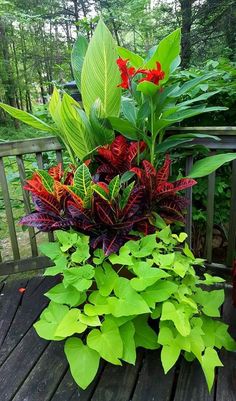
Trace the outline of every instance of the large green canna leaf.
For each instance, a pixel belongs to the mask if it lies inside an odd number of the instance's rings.
[[[229,153],[225,154],[221,154],[207,157],[196,162],[193,166],[189,174],[188,173],[188,177],[194,178],[198,178],[206,176],[210,174],[220,167],[224,164],[228,162],[232,161],[236,159],[236,153]]]
[[[55,129],[43,121],[32,115],[24,111],[3,103],[0,103],[0,107],[13,117],[37,129],[44,131],[50,132],[55,132]]]
[[[69,95],[65,94],[63,96],[61,108],[61,118],[66,137],[71,147],[76,155],[81,159],[82,159],[96,147],[94,140],[93,133],[89,122],[83,110],[79,110],[79,104],[72,98]]]
[[[111,124],[107,118],[103,118],[102,116],[104,115],[103,108],[100,99],[97,99],[90,109],[90,123],[94,132],[94,137],[95,141],[98,146],[105,145],[110,143],[114,140],[115,136],[114,132],[112,128]]]
[[[136,68],[138,68],[142,66],[144,62],[144,59],[140,56],[127,49],[123,47],[118,46],[117,51],[119,55],[122,59],[129,59],[130,64]]]
[[[88,43],[87,39],[83,36],[79,35],[76,40],[73,47],[71,55],[71,63],[74,76],[76,83],[77,87],[81,93],[81,73],[85,55],[88,47]]]
[[[81,89],[83,104],[87,115],[89,115],[90,110],[95,101],[100,97],[104,111],[104,116],[118,116],[120,111],[121,89],[116,86],[121,82],[120,74],[116,62],[117,54],[112,36],[105,24],[100,20],[88,47],[84,60],[81,77]]]
[[[146,62],[145,66],[149,69],[155,68],[157,61],[161,63],[162,69],[165,73],[165,81],[168,79],[170,71],[170,67],[179,54],[180,52],[181,32],[180,28],[174,31],[160,42],[150,59]]]

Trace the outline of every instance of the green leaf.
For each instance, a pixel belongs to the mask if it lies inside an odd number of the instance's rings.
[[[24,111],[6,104],[0,102],[0,107],[9,114],[13,117],[23,122],[24,123],[29,125],[39,130],[49,132],[54,132],[55,134],[55,129],[43,121],[32,115]]]
[[[95,135],[94,138],[95,141],[97,146],[106,145],[110,143],[114,140],[115,136],[114,132],[112,128],[111,124],[108,119],[103,117],[104,115],[103,106],[102,108],[101,100],[97,99],[91,107],[90,112],[90,122]]]
[[[130,99],[126,97],[122,97],[122,101],[121,105],[122,109],[122,114],[124,115],[125,119],[135,126],[136,125],[137,113],[137,109],[136,109],[134,100]]]
[[[68,336],[70,336],[75,333],[81,333],[86,330],[87,326],[83,324],[78,321],[80,313],[79,309],[73,309],[69,310],[68,306],[58,304],[54,302],[50,302],[49,306],[44,310],[40,317],[40,320],[34,324],[34,327],[39,336],[47,340],[52,340],[59,341],[63,339]]]
[[[172,294],[176,292],[178,288],[178,284],[175,283],[167,280],[159,282],[158,282],[152,286],[146,289],[141,295],[146,302],[149,306],[149,307],[154,308],[156,303],[159,302],[163,302],[167,300]]]
[[[224,290],[215,290],[208,292],[210,291],[203,291],[202,289],[198,288],[196,293],[193,298],[196,302],[202,305],[202,311],[208,316],[215,317],[219,317],[220,315],[219,307],[223,304],[224,300]]]
[[[149,96],[154,96],[159,89],[159,85],[157,85],[152,82],[146,81],[141,81],[137,86],[137,91],[139,91],[143,93],[144,95]]]
[[[121,118],[115,117],[109,117],[109,120],[114,130],[131,140],[138,140],[138,132],[137,134],[138,129],[129,121]]]
[[[126,171],[121,177],[120,182],[120,184],[123,184],[129,181],[135,174],[135,173],[130,171]]]
[[[97,193],[101,198],[108,202],[110,201],[110,193],[104,189],[104,188],[97,184],[93,184],[92,187],[93,191]]]
[[[78,292],[73,286],[69,286],[66,288],[63,283],[61,283],[55,286],[46,293],[44,295],[46,296],[52,301],[56,303],[62,304],[66,304],[72,307],[72,306],[76,306],[85,301],[86,297],[84,293]]]
[[[76,333],[82,333],[86,330],[87,326],[79,321],[80,311],[79,309],[70,309],[61,321],[59,325],[57,327],[55,331],[55,336],[64,337],[62,338],[68,337]]]
[[[157,341],[157,335],[153,329],[149,326],[148,321],[148,315],[141,315],[134,319],[133,321],[135,328],[135,341],[136,347],[144,347],[144,348],[153,350],[159,348],[159,345]]]
[[[118,196],[120,188],[120,178],[118,174],[117,176],[116,176],[110,181],[109,185],[110,199],[112,200],[116,198]]]
[[[60,248],[60,244],[57,242],[50,242],[52,243],[47,242],[38,245],[40,251],[45,255],[49,257],[50,257],[50,259],[54,260],[62,255],[61,249]]]
[[[81,263],[87,261],[90,256],[90,240],[89,236],[88,236],[81,234],[80,235],[77,242],[76,243],[76,251],[71,254],[71,258],[72,262],[77,263]]]
[[[54,191],[54,180],[52,176],[46,171],[44,170],[39,169],[38,168],[37,173],[41,178],[43,184],[45,188],[48,192],[53,193]]]
[[[133,259],[131,255],[130,257],[130,251],[125,245],[120,248],[118,256],[117,254],[111,254],[109,257],[110,262],[114,265],[118,264],[128,266],[132,266],[133,264]]]
[[[141,296],[132,288],[129,280],[125,278],[121,277],[115,282],[114,292],[117,298],[113,297],[108,297],[107,301],[110,306],[111,313],[116,317],[127,316],[132,315],[136,315],[151,312],[148,306]]]
[[[83,200],[88,193],[91,186],[92,178],[88,167],[83,163],[81,166],[79,166],[75,172],[74,177],[74,185],[77,189]]]
[[[190,334],[191,329],[189,321],[189,317],[191,312],[189,308],[186,305],[182,304],[175,304],[169,301],[167,301],[163,303],[162,314],[160,320],[162,321],[169,320],[173,321],[174,325],[181,335],[185,337],[186,336]]]
[[[94,329],[88,334],[87,338],[87,342],[88,346],[98,352],[101,357],[111,363],[117,365],[121,365],[120,359],[123,355],[123,343],[117,325],[111,320],[105,320],[102,325],[100,330]]]
[[[93,263],[97,265],[98,265],[102,264],[105,258],[105,255],[103,250],[101,249],[96,249],[93,253]]]
[[[223,277],[213,276],[209,274],[205,273],[204,275],[205,279],[204,281],[200,280],[201,284],[207,285],[211,285],[217,283],[225,282],[225,279],[221,278]]]
[[[123,191],[119,204],[120,209],[124,209],[127,204],[131,193],[135,184],[134,180],[133,182],[130,183]]]
[[[57,238],[61,245],[60,249],[61,249],[62,252],[64,252],[68,251],[71,247],[75,245],[78,239],[78,234],[76,233],[67,232],[62,230],[57,230],[56,233]]]
[[[204,355],[203,354],[202,359],[200,362],[205,375],[209,391],[210,391],[213,385],[214,379],[214,375],[215,367],[222,367],[223,365],[219,358],[217,353],[214,349],[209,347],[210,348],[206,348]]]
[[[84,60],[81,78],[81,90],[84,107],[88,116],[92,106],[96,99],[100,98],[104,111],[104,116],[118,116],[120,111],[121,89],[116,86],[120,83],[120,74],[116,63],[117,55],[114,42],[111,34],[102,20],[100,20],[96,28],[87,50]]]
[[[123,354],[122,359],[127,362],[131,364],[135,365],[136,357],[136,347],[134,339],[135,332],[135,328],[133,323],[130,321],[128,321],[119,328],[120,333],[123,344]]]
[[[164,345],[162,348],[161,355],[161,359],[162,365],[164,369],[165,374],[172,368],[177,361],[180,355],[181,350],[176,342],[174,342],[170,345]]]
[[[84,314],[81,314],[79,318],[80,322],[88,326],[100,326],[101,324],[101,322],[98,316],[88,316]]]
[[[206,347],[218,347],[216,348],[220,349],[223,347],[229,351],[235,351],[236,349],[236,344],[235,340],[231,337],[228,331],[229,326],[226,324],[220,321],[214,320],[210,318],[203,316],[201,319],[203,323],[202,328],[204,335],[203,339]]]
[[[73,46],[73,48],[71,54],[71,62],[73,73],[76,83],[77,87],[81,93],[81,75],[84,59],[88,46],[88,42],[86,38],[80,34],[79,34]]]
[[[96,147],[96,145],[93,132],[89,122],[83,110],[80,110],[79,104],[71,97],[70,97],[66,92],[63,96],[61,110],[61,119],[64,132],[68,142],[76,155],[82,160]]]
[[[188,236],[185,232],[181,232],[179,235],[175,234],[172,234],[172,237],[178,241],[178,242],[183,243],[186,239]]]
[[[220,167],[224,164],[228,162],[232,161],[236,159],[236,154],[234,153],[225,153],[227,154],[222,154],[210,156],[200,160],[195,163],[194,164],[189,174],[188,173],[188,177],[193,178],[198,178],[203,177],[210,174]]]
[[[89,348],[88,346],[83,344],[82,340],[74,337],[75,338],[70,338],[66,341],[65,346],[65,352],[67,359],[69,363],[71,373],[75,381],[84,391],[88,386],[93,380],[97,372],[99,365],[100,358],[98,353],[94,350]]]
[[[144,59],[140,56],[127,49],[123,47],[118,46],[117,49],[117,51],[119,55],[122,59],[129,59],[130,64],[136,68],[138,68],[143,65]]]
[[[114,288],[116,281],[117,280],[119,276],[117,274],[110,265],[109,263],[104,263],[103,266],[96,267],[95,272],[95,278],[99,292],[102,296],[106,296],[110,295],[110,294]]]
[[[178,55],[179,55],[180,51],[181,34],[181,30],[179,28],[174,31],[163,39],[160,42],[151,58],[145,63],[145,68],[151,69],[156,68],[156,63],[157,61],[161,63],[162,70],[165,72],[165,82],[168,79],[171,65]]]
[[[155,283],[159,280],[163,278],[165,278],[169,276],[169,274],[164,271],[160,269],[155,268],[151,268],[149,264],[148,263],[143,261],[144,262],[136,262],[132,268],[135,273],[138,277],[136,278],[131,279],[130,283],[133,288],[137,291],[142,291],[144,290]]]
[[[77,290],[82,292],[86,290],[91,287],[92,283],[92,277],[93,279],[95,273],[94,268],[92,265],[87,264],[85,265],[71,268],[64,271],[64,278],[63,282],[66,287],[70,285],[74,286]]]

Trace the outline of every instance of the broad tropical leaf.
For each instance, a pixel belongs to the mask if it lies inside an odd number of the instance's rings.
[[[23,122],[24,123],[29,125],[39,130],[49,132],[54,132],[55,134],[55,128],[54,128],[38,118],[24,111],[6,104],[2,103],[0,103],[0,107],[9,114],[13,117]]]
[[[100,20],[88,47],[84,60],[81,78],[81,89],[83,104],[88,116],[93,103],[99,98],[102,103],[104,111],[104,116],[118,116],[120,111],[121,89],[116,86],[120,83],[120,74],[116,63],[117,55],[114,42],[111,34],[105,25],[102,20]]]
[[[71,55],[71,63],[74,76],[76,83],[77,87],[81,93],[81,73],[85,55],[88,47],[88,43],[87,39],[83,36],[79,34],[73,46],[72,52]]]
[[[221,154],[207,157],[196,162],[193,166],[189,174],[188,173],[188,177],[192,178],[196,178],[203,177],[210,174],[220,167],[224,164],[228,162],[232,161],[236,159],[236,154],[234,153],[228,153],[226,154]]]

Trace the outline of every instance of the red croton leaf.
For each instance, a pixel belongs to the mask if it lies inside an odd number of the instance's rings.
[[[40,230],[40,231],[47,232],[52,230],[52,227],[55,222],[63,220],[59,217],[55,216],[45,213],[35,212],[24,217],[20,220],[19,224],[34,227]]]
[[[165,160],[165,161],[162,167],[157,171],[156,180],[156,184],[159,185],[167,181],[169,177],[170,173],[170,169],[171,161],[169,156],[167,153]]]
[[[55,179],[53,180],[60,181],[63,176],[64,172],[63,173],[62,163],[60,163],[56,166],[52,167],[48,170],[48,173]]]
[[[25,183],[24,189],[29,191],[33,193],[37,193],[44,190],[46,191],[44,185],[43,185],[41,177],[35,172],[30,180],[26,180],[26,185]]]
[[[32,194],[32,198],[36,211],[44,213],[52,213],[56,215],[60,215],[61,208],[60,204],[57,200],[52,194],[43,192],[42,194],[36,194],[38,195]]]
[[[140,154],[145,150],[146,146],[145,142],[141,141],[139,142],[135,142],[131,143],[131,144],[128,151],[127,157],[127,161],[130,163],[137,157],[138,153]]]

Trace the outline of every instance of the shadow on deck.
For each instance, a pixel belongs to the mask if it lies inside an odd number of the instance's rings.
[[[55,282],[55,278],[37,276],[30,279],[11,278],[0,282],[1,297],[0,302],[0,401],[120,401],[236,401],[236,353],[228,353],[221,350],[221,358],[225,367],[218,370],[212,392],[209,395],[204,377],[197,363],[188,363],[183,360],[165,376],[160,363],[159,351],[146,352],[140,350],[135,366],[126,365],[122,367],[105,364],[101,367],[96,379],[85,392],[80,390],[74,382],[70,374],[63,349],[63,342],[47,342],[38,337],[32,325],[39,316],[42,310],[47,305],[47,300],[43,295]],[[236,331],[236,311],[231,304],[230,294],[228,292],[223,312],[225,322],[230,323],[235,337]],[[19,287],[26,287],[26,291],[22,295],[19,291]]]

